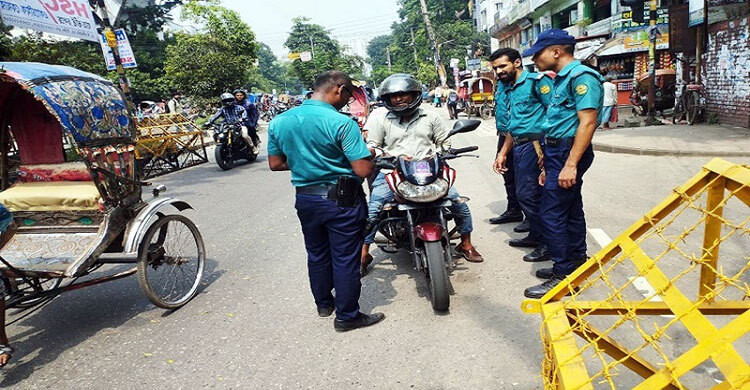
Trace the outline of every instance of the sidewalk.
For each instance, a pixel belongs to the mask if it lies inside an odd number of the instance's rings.
[[[593,145],[595,150],[604,152],[643,155],[657,155],[727,157],[737,156],[750,157],[750,129],[741,128],[718,125],[669,125],[629,128],[619,128],[612,130],[597,130],[593,139]]]

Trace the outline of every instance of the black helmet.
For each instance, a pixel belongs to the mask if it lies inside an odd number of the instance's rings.
[[[422,102],[422,87],[418,80],[409,74],[400,74],[394,74],[388,77],[382,82],[378,91],[386,108],[391,112],[398,116],[409,116],[416,112]],[[405,107],[395,107],[391,105],[388,95],[396,93],[412,93],[415,97],[412,103]]]
[[[229,93],[222,93],[220,97],[222,104],[226,106],[231,105],[235,103],[235,99],[233,95]]]

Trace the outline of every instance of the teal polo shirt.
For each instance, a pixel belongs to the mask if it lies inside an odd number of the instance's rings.
[[[534,73],[523,71],[520,77],[513,85],[510,89],[509,95],[510,99],[510,118],[508,130],[513,137],[517,137],[529,134],[541,134],[542,130],[540,126],[545,116],[546,108],[552,95],[552,80],[543,73]]]
[[[330,104],[317,100],[306,100],[301,106],[285,112],[274,118],[269,125],[268,136],[268,155],[285,155],[292,175],[292,183],[295,187],[317,185],[335,184],[340,176],[345,175],[356,177],[351,167],[351,161],[368,158],[371,154],[364,141],[357,123],[350,118],[340,113]]]
[[[579,122],[576,111],[591,109],[601,110],[603,103],[603,79],[596,71],[584,65],[579,61],[575,60],[563,68],[554,79],[552,95],[542,127],[547,137],[556,138],[575,137]]]
[[[509,97],[508,92],[509,90],[508,85],[500,81],[498,81],[496,85],[496,90],[494,98],[495,104],[495,110],[496,128],[499,134],[503,134],[507,132],[510,114],[509,113]]]

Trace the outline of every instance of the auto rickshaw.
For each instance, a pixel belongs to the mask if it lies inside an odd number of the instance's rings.
[[[494,88],[495,84],[492,79],[484,77],[472,78],[461,81],[459,89],[459,96],[465,98],[463,99],[466,114],[469,119],[473,116],[478,117],[485,120],[490,118],[494,112]]]

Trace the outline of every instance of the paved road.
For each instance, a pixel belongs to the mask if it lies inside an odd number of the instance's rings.
[[[520,312],[523,288],[539,282],[532,274],[535,268],[519,260],[525,252],[507,246],[512,226],[491,226],[485,221],[505,209],[501,179],[490,170],[496,141],[490,120],[475,133],[458,135],[454,146],[480,145],[480,157],[457,160],[459,191],[470,198],[475,227],[474,240],[487,262],[480,264],[463,263],[452,275],[454,290],[450,315],[437,316],[431,311],[423,278],[412,270],[408,256],[376,252],[375,270],[363,280],[362,308],[385,312],[386,322],[369,329],[342,334],[334,333],[331,319],[318,319],[308,288],[303,244],[293,205],[293,193],[287,173],[270,173],[263,154],[257,162],[222,173],[213,162],[157,179],[168,187],[168,195],[189,201],[196,209],[189,213],[201,230],[209,251],[207,274],[199,295],[183,309],[170,313],[152,306],[142,294],[134,277],[65,294],[38,312],[8,329],[17,352],[12,363],[0,373],[0,388],[96,388],[123,389],[154,387],[167,389],[220,388],[307,388],[532,389],[542,387],[539,376],[542,352],[539,337],[539,318]],[[614,236],[700,168],[707,158],[648,157],[599,153],[586,180],[585,202],[589,225]],[[591,253],[600,248],[590,239]]]

